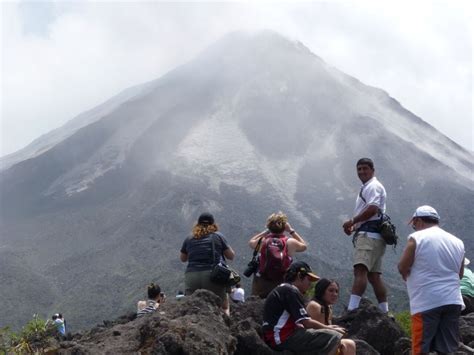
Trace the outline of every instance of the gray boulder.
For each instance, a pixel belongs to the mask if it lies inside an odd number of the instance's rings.
[[[370,301],[363,299],[358,309],[348,312],[341,317],[334,320],[334,323],[342,326],[348,330],[348,335],[350,338],[363,340],[374,348],[378,352],[385,355],[395,355],[395,345],[398,340],[406,335],[399,325],[393,320],[381,312],[377,306],[373,305]]]

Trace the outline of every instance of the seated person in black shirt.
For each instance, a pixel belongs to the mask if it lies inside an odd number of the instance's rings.
[[[299,261],[292,263],[285,276],[285,282],[274,289],[268,296],[264,304],[263,325],[264,341],[272,348],[279,351],[289,350],[299,354],[312,354],[329,355],[336,354],[340,345],[340,340],[345,332],[343,328],[333,325],[326,325],[318,321],[311,319],[306,310],[303,295],[311,285],[311,282],[319,279],[305,262]]]

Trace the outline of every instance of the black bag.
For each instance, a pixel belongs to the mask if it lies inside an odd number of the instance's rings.
[[[228,286],[233,286],[240,282],[240,277],[236,271],[227,265],[223,263],[218,263],[220,264],[215,265],[211,272],[211,281],[220,284]]]
[[[252,260],[248,263],[247,267],[244,272],[244,276],[249,277],[255,273],[256,273],[259,267],[259,259],[257,253],[258,255],[260,245],[264,237],[262,236],[258,241],[258,242],[253,252]]]
[[[391,222],[390,217],[387,215],[382,213],[381,215],[380,234],[383,239],[387,245],[394,245],[395,248],[396,246],[398,241],[398,237],[396,233],[396,229],[395,225]]]
[[[241,279],[238,273],[232,268],[225,264],[225,259],[223,255],[222,256],[223,260],[216,263],[213,267],[210,278],[212,282],[228,286],[233,286],[240,282]],[[212,256],[214,259],[215,255],[214,235],[211,236],[212,250]]]

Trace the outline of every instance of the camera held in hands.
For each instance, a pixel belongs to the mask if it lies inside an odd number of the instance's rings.
[[[253,258],[248,264],[247,267],[243,273],[245,277],[249,277],[257,271],[259,266],[259,263],[257,259]]]

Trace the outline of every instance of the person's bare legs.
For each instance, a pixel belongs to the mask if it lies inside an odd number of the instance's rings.
[[[366,266],[362,264],[355,264],[354,267],[354,275],[353,284],[348,306],[348,312],[358,308],[360,303],[361,298],[365,291],[367,286],[368,280],[367,273],[368,275],[368,270]]]
[[[342,355],[355,355],[356,353],[356,345],[354,341],[350,339],[342,339],[341,342],[341,347]]]
[[[230,316],[230,305],[229,296],[226,292],[226,295],[222,303],[222,308],[225,314],[229,316]]]
[[[368,271],[366,266],[362,264],[358,264],[354,266],[354,277],[352,289],[352,294],[359,296],[363,295],[366,289],[368,281]]]
[[[384,283],[381,276],[381,273],[369,272],[368,277],[369,281],[372,286],[377,299],[379,303],[379,309],[384,313],[390,316],[389,312],[389,308],[387,300],[387,291]]]
[[[370,272],[368,274],[368,279],[372,286],[377,299],[379,303],[386,302],[387,302],[387,293],[386,288],[383,281],[380,273]]]

